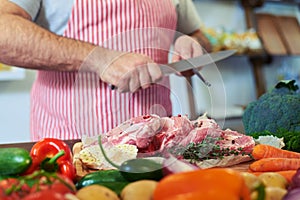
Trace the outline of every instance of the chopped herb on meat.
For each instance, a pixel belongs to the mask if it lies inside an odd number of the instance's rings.
[[[242,150],[244,149],[240,147],[236,149],[232,149],[228,147],[224,148],[221,147],[217,142],[225,139],[221,138],[207,138],[201,142],[199,143],[191,143],[189,144],[185,147],[180,147],[176,149],[176,151],[171,152],[185,159],[189,160],[193,163],[194,162],[202,161],[210,159],[221,159],[225,157],[225,156],[238,155],[243,155],[241,156],[247,155],[251,156],[250,153],[247,153]],[[211,142],[214,141],[216,142]]]

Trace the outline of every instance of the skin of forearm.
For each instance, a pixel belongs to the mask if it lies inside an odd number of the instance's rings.
[[[212,51],[212,47],[210,43],[208,38],[205,35],[205,34],[199,29],[194,32],[190,34],[190,36],[196,39],[199,43],[207,52],[211,52]]]
[[[8,14],[2,14],[0,17],[0,29],[2,30],[0,36],[0,62],[11,65],[32,69],[54,70],[63,71],[73,71],[78,70],[87,57],[93,50],[96,46],[92,44],[59,36],[44,29],[24,18],[16,15]],[[105,49],[103,49],[104,53],[105,55]]]

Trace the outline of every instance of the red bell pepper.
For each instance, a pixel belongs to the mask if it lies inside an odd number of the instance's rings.
[[[73,164],[73,157],[72,152],[69,146],[63,141],[58,139],[52,138],[45,138],[35,143],[31,149],[30,153],[32,160],[32,164],[26,174],[31,173],[36,170],[41,169],[50,172],[57,172],[62,174],[66,176],[72,180],[75,180],[76,174],[75,166]]]

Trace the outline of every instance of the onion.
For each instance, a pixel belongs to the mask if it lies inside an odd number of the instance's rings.
[[[295,172],[297,173],[293,176],[289,187],[288,190],[292,190],[296,188],[300,188],[300,169],[299,169]]]
[[[300,168],[299,168],[296,173],[292,178],[291,182],[288,189],[288,193],[284,196],[283,200],[299,200],[300,198]]]
[[[201,169],[197,166],[192,164],[187,161],[182,159],[180,160],[171,155],[169,155],[168,158],[164,159],[163,164],[163,174],[166,175],[182,172],[188,171],[192,171],[194,170]]]
[[[296,188],[294,189],[293,189],[289,191],[288,192],[283,198],[283,200],[299,200],[300,198],[300,188]]]

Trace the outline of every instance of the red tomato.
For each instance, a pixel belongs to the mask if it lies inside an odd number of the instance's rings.
[[[12,193],[8,195],[5,193],[9,191],[8,190],[16,186],[19,184],[19,180],[15,178],[8,178],[0,181],[0,199],[3,200],[18,200],[25,196],[30,192],[30,188],[27,184],[23,184],[20,190],[16,192],[12,192]]]
[[[22,199],[25,200],[41,200],[39,199],[48,200],[65,200],[64,196],[65,195],[58,192],[50,190],[44,190],[37,192],[29,194],[29,195]]]
[[[73,182],[69,178],[59,174],[57,174],[58,177],[65,182],[66,183],[64,183],[59,180],[52,177],[53,178],[50,178],[51,183],[50,184],[46,177],[41,177],[39,183],[39,184],[34,185],[31,189],[31,193],[34,193],[40,191],[49,190],[62,194],[71,193],[75,193],[76,189],[76,188]]]

